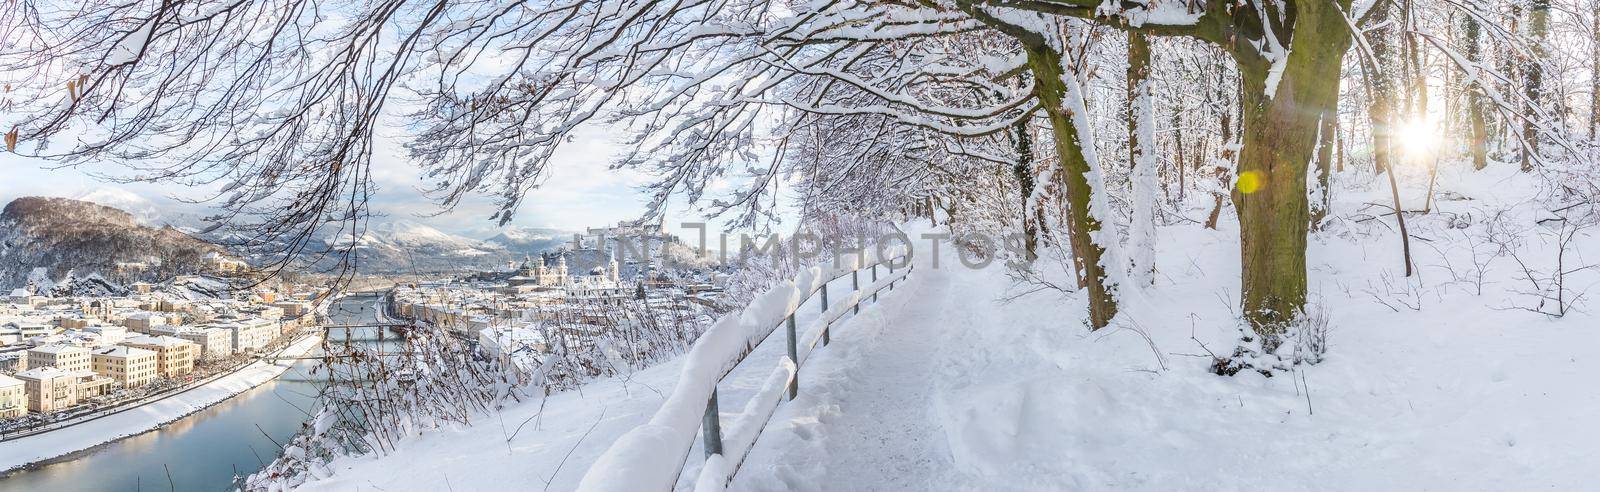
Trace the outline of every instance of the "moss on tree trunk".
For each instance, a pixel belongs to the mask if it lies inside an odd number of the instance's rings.
[[[1075,255],[1081,260],[1088,297],[1090,327],[1096,329],[1106,326],[1116,313],[1117,306],[1106,284],[1106,277],[1102,258],[1106,251],[1091,239],[1092,235],[1101,230],[1101,224],[1089,212],[1091,193],[1088,181],[1089,165],[1084,155],[1083,146],[1071,115],[1062,103],[1067,92],[1064,84],[1060,53],[1050,48],[1030,46],[1026,48],[1030,67],[1036,79],[1037,96],[1050,121],[1059,161],[1058,171],[1068,202],[1069,238]]]
[[[1273,98],[1266,95],[1271,63],[1240,63],[1244,84],[1244,142],[1238,166],[1240,184],[1231,193],[1239,216],[1241,242],[1242,312],[1262,341],[1264,350],[1274,350],[1285,327],[1303,308],[1306,298],[1306,253],[1309,212],[1306,183],[1308,166],[1314,161],[1321,116],[1332,110],[1337,100],[1342,56],[1352,40],[1336,3],[1301,3],[1295,22],[1292,44]]]

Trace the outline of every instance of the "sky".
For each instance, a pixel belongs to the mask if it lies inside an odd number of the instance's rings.
[[[512,225],[577,231],[636,218],[643,211],[648,197],[637,189],[648,177],[634,170],[609,171],[607,165],[623,144],[609,137],[617,133],[596,128],[582,130],[560,152],[544,185],[529,194]],[[114,163],[97,163],[78,168],[56,168],[52,162],[0,152],[0,205],[22,196],[52,196],[84,199],[126,210],[140,218],[156,218],[158,222],[176,222],[204,216],[206,209],[173,199],[177,197],[203,197],[205,191],[142,183],[119,183],[97,178],[98,174],[115,174],[124,169]],[[372,209],[386,216],[377,220],[402,220],[425,224],[445,232],[480,239],[496,235],[498,226],[489,219],[495,204],[484,196],[473,196],[445,215],[434,216],[440,208],[421,193],[420,171],[407,157],[398,137],[379,137],[380,149],[373,161],[373,178],[379,188],[372,199]],[[702,220],[680,204],[669,211],[668,230],[676,230],[680,222]]]

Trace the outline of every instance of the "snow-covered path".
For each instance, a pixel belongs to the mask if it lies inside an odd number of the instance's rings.
[[[882,300],[882,304],[835,328],[832,345],[814,352],[801,371],[801,394],[796,400],[783,403],[733,483],[730,490],[825,490],[839,484],[838,477],[849,477],[851,490],[925,490],[939,487],[950,468],[950,454],[933,409],[934,385],[941,372],[937,355],[946,351],[936,333],[960,326],[974,326],[971,311],[962,309],[962,290],[952,288],[948,271],[920,268],[905,284]]]

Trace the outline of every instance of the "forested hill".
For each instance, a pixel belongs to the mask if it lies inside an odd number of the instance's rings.
[[[38,197],[21,197],[7,204],[0,214],[0,287],[11,288],[24,287],[31,280],[59,281],[70,275],[80,278],[99,275],[114,282],[161,279],[178,274],[198,272],[205,266],[205,256],[211,253],[224,253],[224,249],[170,227],[153,228],[141,225],[132,215],[119,209],[73,199]]]

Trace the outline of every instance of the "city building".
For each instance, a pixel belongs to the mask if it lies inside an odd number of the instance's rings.
[[[285,301],[283,302],[270,302],[269,305],[282,309],[284,317],[297,318],[305,315],[311,312],[312,308],[312,303],[296,301]]]
[[[237,352],[253,352],[264,348],[280,334],[277,325],[273,321],[257,318],[249,318],[212,326],[231,332],[232,349]]]
[[[109,392],[115,381],[110,377],[96,373],[91,370],[71,371],[69,375],[75,380],[77,395],[80,402],[87,399],[103,395]]]
[[[28,367],[38,368],[47,367],[54,367],[66,371],[74,371],[89,370],[91,366],[90,350],[81,346],[65,345],[50,345],[32,348],[28,352],[29,359]]]
[[[28,369],[28,356],[26,351],[16,351],[14,352],[8,352],[0,355],[0,371],[11,372],[20,372]]]
[[[164,378],[176,378],[189,374],[193,369],[193,365],[199,351],[199,345],[180,338],[169,336],[142,336],[130,338],[121,345],[154,351],[157,355],[157,376]]]
[[[206,268],[211,271],[223,274],[235,274],[248,271],[249,267],[248,263],[219,253],[212,252],[204,256],[203,259]]]
[[[558,265],[553,268],[546,266],[547,257],[542,254],[538,260],[527,259],[512,277],[507,280],[508,285],[515,287],[525,286],[544,287],[558,287],[566,285],[569,275],[566,256],[558,254]]]
[[[0,375],[0,418],[16,418],[25,415],[28,411],[28,403],[26,389],[26,383],[21,380],[5,375]]]
[[[60,332],[58,328],[35,322],[25,321],[21,322],[10,322],[0,326],[0,341],[4,341],[7,345],[20,343],[32,338],[54,334]]]
[[[122,324],[129,330],[139,333],[149,333],[153,326],[165,325],[169,324],[169,316],[155,312],[144,311],[130,314],[125,317]]]
[[[162,327],[171,328],[170,331],[158,329],[154,334],[161,335],[168,335],[189,341],[199,346],[198,358],[204,360],[223,358],[233,355],[235,351],[233,345],[233,331],[221,328],[200,326],[202,327]]]
[[[40,367],[17,373],[14,377],[24,382],[25,395],[29,412],[49,413],[61,410],[78,404],[79,400],[77,378],[72,371],[66,371],[53,367]]]
[[[114,346],[95,350],[92,355],[94,372],[108,377],[120,383],[125,387],[132,388],[143,386],[156,378],[157,354],[153,351],[139,348],[123,346]]]

